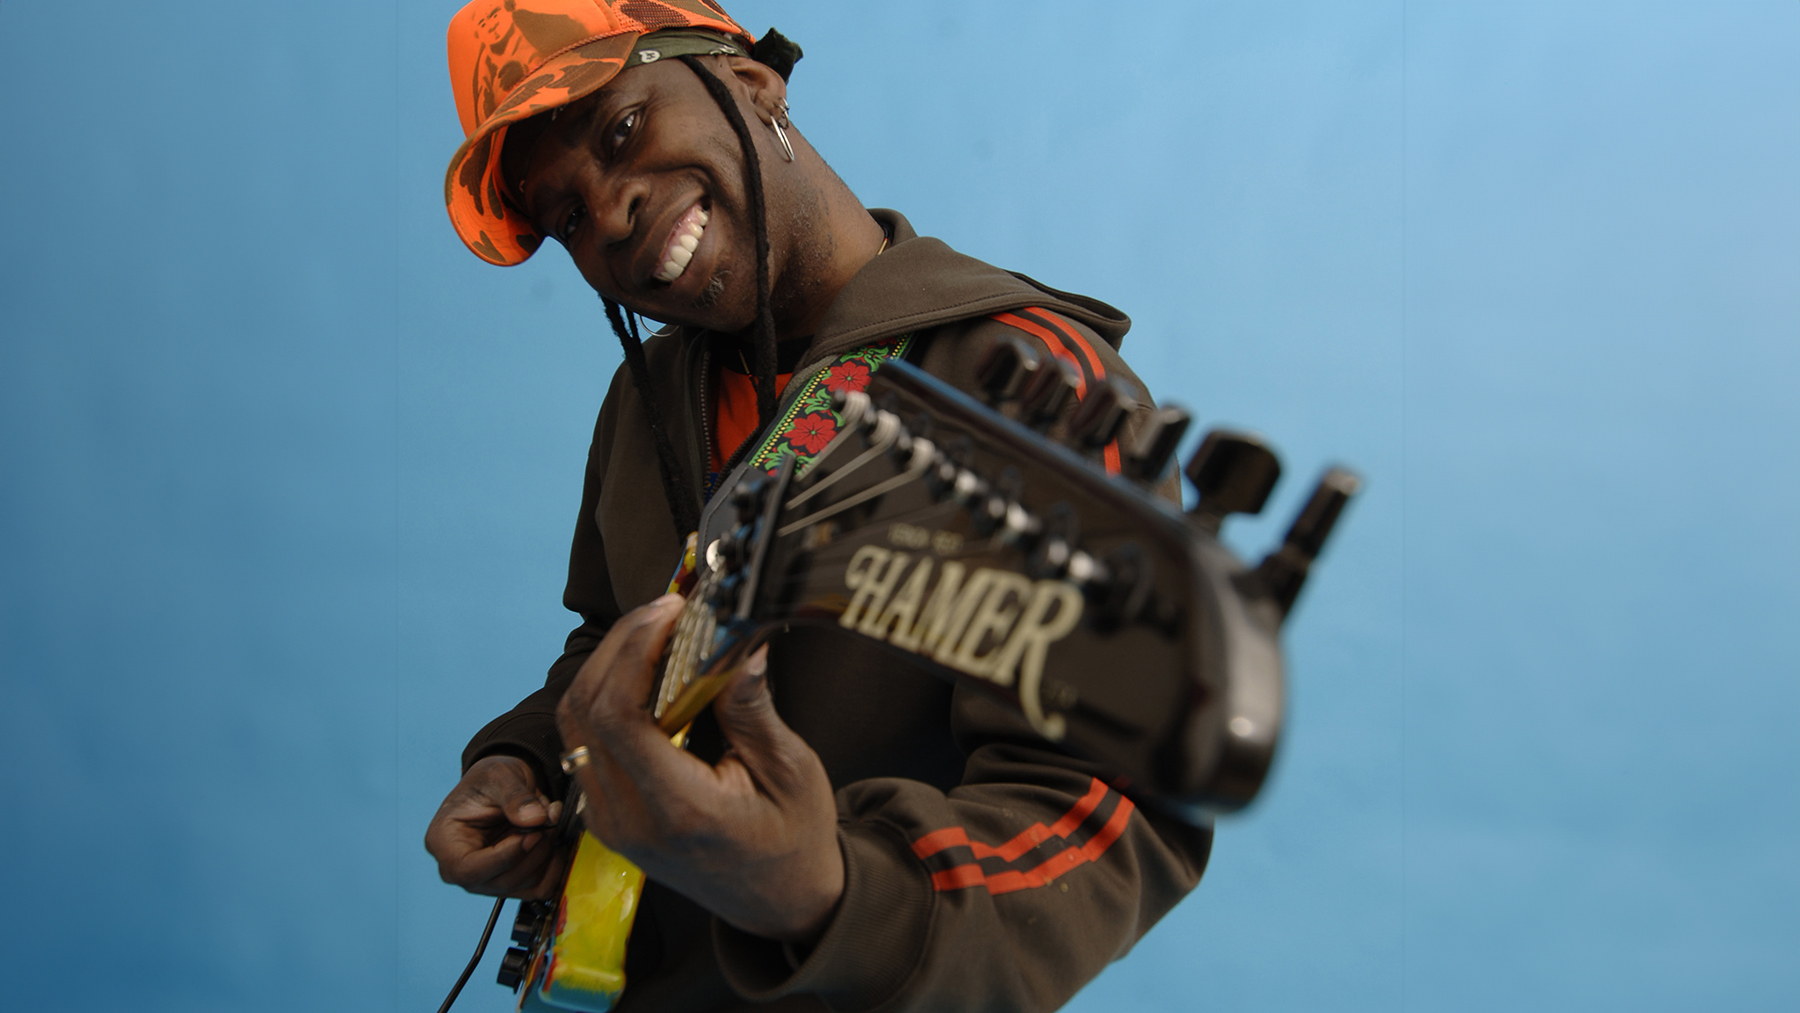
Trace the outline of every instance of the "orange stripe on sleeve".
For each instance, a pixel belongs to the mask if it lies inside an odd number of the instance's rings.
[[[1077,329],[1067,326],[1058,315],[1039,307],[1031,307],[1026,311],[1043,318],[1048,326],[1079,351],[1090,367],[1096,379],[1104,379],[1106,375],[1105,369],[1093,347]],[[1119,475],[1122,471],[1119,446],[1116,439],[1107,444],[1103,451],[1103,460],[1105,468],[1110,475]]]
[[[1081,864],[1096,862],[1123,833],[1135,808],[1128,798],[1120,797],[1117,807],[1102,828],[1083,845],[1072,845],[1030,870],[1004,870],[987,876],[977,864],[969,863],[932,873],[933,889],[941,892],[983,885],[994,895],[1043,886]],[[968,838],[965,828],[956,825],[926,834],[912,843],[912,850],[921,859],[955,846],[968,846],[976,859],[996,857],[1013,862],[1047,841],[1069,837],[1098,807],[1109,793],[1108,786],[1094,778],[1086,795],[1049,828],[1037,822],[998,848]]]
[[[1078,349],[1087,362],[1096,378],[1104,379],[1106,375],[1104,368],[1091,345],[1079,331],[1064,324],[1059,316],[1048,310],[1037,307],[1030,307],[1026,311],[1039,316],[1066,341]]]
[[[1120,474],[1122,470],[1118,441],[1115,439],[1107,444],[1103,451],[1104,466],[1109,474],[1115,476]]]
[[[1008,312],[993,314],[993,319],[1032,334],[1045,344],[1051,354],[1070,367],[1076,377],[1076,392],[1078,400],[1085,397],[1086,387],[1085,374],[1080,363],[1061,341],[1057,340],[1053,333],[1038,323]]]
[[[967,864],[934,873],[931,878],[935,892],[942,892],[960,889],[983,884],[984,875],[980,867],[974,864]]]
[[[1070,349],[1076,350],[1089,368],[1084,372],[1098,379],[1106,378],[1105,369],[1093,347],[1079,331],[1066,325],[1057,314],[1040,307],[1028,307],[1023,311],[1034,315],[1029,319],[1010,312],[995,313],[991,319],[1019,328],[1039,338],[1056,358],[1071,367],[1077,379],[1077,400],[1085,398],[1087,384],[1081,362]],[[1108,474],[1117,476],[1122,472],[1121,453],[1116,439],[1106,445],[1102,453],[1103,464]]]
[[[1089,790],[1067,813],[1048,829],[1050,836],[1065,837],[1074,832],[1087,817],[1096,809],[1106,796],[1109,790],[1108,786],[1096,778],[1092,780]]]
[[[926,834],[913,842],[912,849],[916,857],[923,859],[954,846],[967,846],[971,843],[964,828],[960,826],[953,826]]]
[[[1097,861],[1123,832],[1135,807],[1129,799],[1122,797],[1116,810],[1101,830],[1081,848],[1089,861]]]

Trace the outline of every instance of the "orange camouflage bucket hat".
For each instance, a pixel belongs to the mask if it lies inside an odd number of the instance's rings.
[[[755,40],[711,0],[473,0],[453,17],[448,30],[449,72],[465,140],[450,162],[445,181],[446,206],[458,235],[475,254],[496,265],[523,263],[545,238],[502,196],[501,151],[508,125],[575,101],[603,87],[624,68],[670,56],[707,53],[748,55]],[[639,46],[641,38],[658,33],[649,45]]]

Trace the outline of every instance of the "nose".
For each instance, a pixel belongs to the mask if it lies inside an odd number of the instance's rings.
[[[594,218],[594,231],[601,248],[630,239],[635,234],[638,216],[647,199],[648,186],[646,181],[636,175],[623,176],[605,172],[595,172],[586,180],[584,197]]]

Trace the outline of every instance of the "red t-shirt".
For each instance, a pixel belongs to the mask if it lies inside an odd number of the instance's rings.
[[[742,444],[756,433],[758,420],[756,390],[749,375],[715,366],[714,391],[714,415],[710,464],[710,470],[716,473],[722,471],[726,462]],[[776,389],[778,398],[792,376],[792,372],[777,374]]]

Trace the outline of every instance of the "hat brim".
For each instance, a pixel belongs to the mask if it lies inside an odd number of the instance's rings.
[[[502,197],[504,182],[500,173],[502,147],[508,125],[579,100],[603,87],[622,70],[641,34],[628,32],[582,44],[547,61],[529,79],[521,83],[455,152],[445,177],[445,200],[454,228],[469,249],[484,260],[502,266],[516,265],[531,257],[545,237]]]

